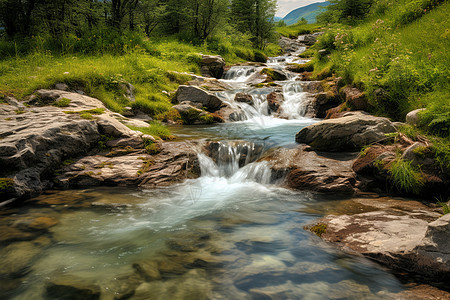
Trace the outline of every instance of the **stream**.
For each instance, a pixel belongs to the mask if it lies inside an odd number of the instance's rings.
[[[277,83],[284,97],[279,118],[268,114],[267,95],[276,88],[253,88],[246,82],[259,68],[248,66],[237,66],[228,71],[223,81],[233,86],[233,90],[217,93],[221,99],[240,112],[236,122],[203,126],[172,126],[172,131],[180,140],[201,139],[217,141],[217,149],[211,157],[204,153],[198,154],[202,176],[171,187],[145,190],[110,187],[64,191],[50,191],[26,203],[20,210],[13,208],[1,211],[3,222],[13,217],[17,224],[29,224],[31,219],[42,217],[57,219],[57,224],[40,233],[32,240],[14,242],[0,249],[0,257],[10,260],[12,272],[0,271],[0,299],[99,299],[129,299],[390,299],[403,290],[403,285],[388,271],[366,259],[346,254],[328,245],[302,227],[333,211],[333,206],[347,199],[334,199],[281,188],[280,182],[272,179],[268,162],[258,160],[265,152],[277,147],[295,147],[295,133],[318,120],[304,118],[304,94],[295,74],[288,73],[288,80]],[[294,56],[283,56],[269,59],[268,67],[284,70],[286,64],[293,61]],[[239,91],[252,95],[253,104],[235,102],[234,97]]]

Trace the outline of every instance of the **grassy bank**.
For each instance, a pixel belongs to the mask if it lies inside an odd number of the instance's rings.
[[[314,61],[315,70],[314,74],[317,79],[323,74],[333,73],[344,78],[346,83],[355,85],[365,90],[375,113],[391,117],[396,120],[403,120],[407,112],[413,109],[427,107],[432,111],[429,123],[439,119],[447,119],[447,127],[450,120],[449,82],[450,72],[450,36],[449,32],[450,24],[448,16],[450,4],[446,2],[429,0],[411,1],[391,1],[379,0],[374,2],[372,9],[366,19],[354,24],[332,24],[314,47],[316,53]],[[326,49],[326,53],[321,55],[317,54],[320,49]],[[378,90],[384,93],[374,93]]]
[[[175,72],[186,72],[200,74],[200,53],[207,54],[221,54],[229,64],[250,60],[263,60],[266,55],[274,55],[280,50],[274,45],[269,46],[265,52],[241,44],[236,45],[225,39],[217,39],[199,46],[174,39],[168,40],[151,41],[142,39],[123,41],[122,37],[118,43],[120,47],[113,43],[109,46],[103,43],[96,45],[88,46],[93,42],[74,39],[68,40],[65,49],[51,47],[51,42],[46,42],[36,37],[34,41],[28,41],[30,45],[35,45],[35,50],[26,54],[22,52],[14,53],[14,41],[7,42],[3,41],[0,46],[0,51],[7,55],[0,60],[0,97],[11,96],[22,99],[33,93],[37,89],[53,87],[57,83],[65,83],[72,89],[82,90],[91,96],[99,99],[110,109],[116,112],[122,112],[126,106],[138,108],[152,116],[168,111],[171,105],[168,93],[175,90],[179,84],[186,82],[191,77],[180,75]],[[131,83],[135,88],[136,102],[130,102],[124,95],[122,83]],[[81,49],[87,50],[82,53]]]
[[[297,23],[297,24],[286,26],[277,27],[275,28],[276,32],[283,36],[291,38],[296,38],[300,35],[303,34],[307,34],[317,32],[322,30],[323,26],[324,25],[317,24],[313,24]]]

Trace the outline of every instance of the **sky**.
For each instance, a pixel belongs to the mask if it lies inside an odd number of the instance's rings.
[[[325,0],[278,0],[278,10],[276,14],[276,16],[280,17],[284,17],[287,14],[293,10],[313,3],[320,2],[325,2]]]

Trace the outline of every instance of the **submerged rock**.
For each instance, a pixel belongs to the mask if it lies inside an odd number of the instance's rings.
[[[326,120],[319,122],[302,129],[296,136],[296,142],[309,144],[315,149],[325,151],[352,151],[357,150],[366,145],[386,139],[386,134],[397,132],[392,122],[385,118],[377,117],[359,112],[346,113],[342,118]]]
[[[64,275],[57,278],[48,283],[46,289],[46,297],[50,299],[77,300],[93,300],[100,299],[101,294],[101,290],[99,286],[92,283],[92,282],[68,275]]]

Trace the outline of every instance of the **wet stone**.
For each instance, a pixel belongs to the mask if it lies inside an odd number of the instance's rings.
[[[5,276],[11,278],[20,277],[24,275],[29,272],[29,268],[31,263],[41,251],[40,247],[31,242],[19,242],[8,245],[4,248],[0,250],[0,277]]]
[[[95,300],[100,299],[101,291],[99,286],[83,280],[79,278],[71,276],[66,275],[58,278],[48,283],[46,289],[46,295],[48,299],[69,300]]]
[[[134,263],[132,266],[136,273],[137,274],[147,282],[161,279],[161,275],[158,268],[158,263],[154,261],[147,261],[149,262],[144,262]]]
[[[32,239],[38,235],[38,233],[25,232],[25,231],[20,230],[20,229],[9,226],[0,226],[0,243],[3,245],[10,242],[31,240]]]

